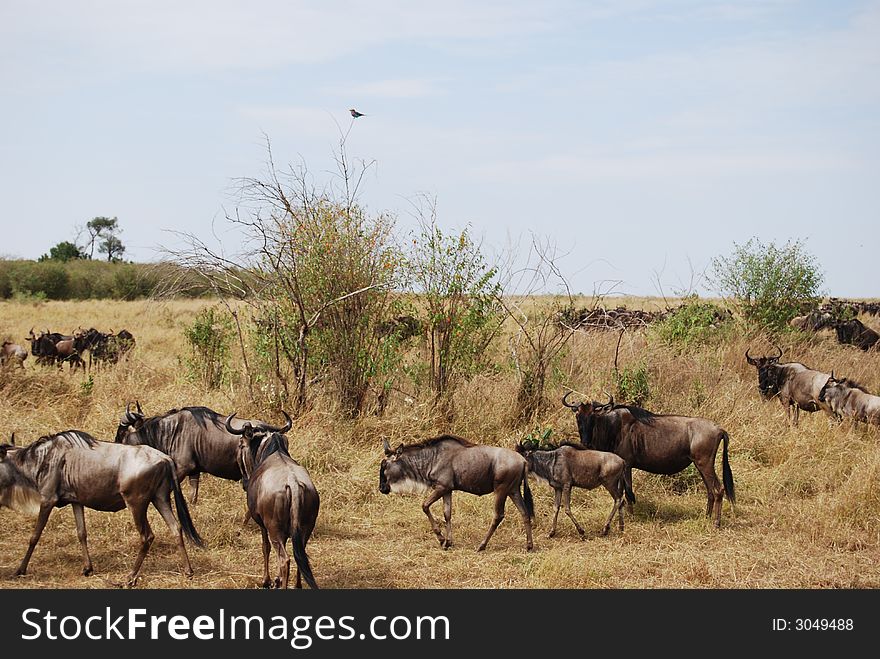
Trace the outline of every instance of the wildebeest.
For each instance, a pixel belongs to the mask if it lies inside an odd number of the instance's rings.
[[[206,407],[188,407],[170,410],[164,414],[146,418],[138,402],[137,412],[131,411],[129,405],[119,422],[115,442],[130,445],[146,445],[157,449],[170,456],[174,462],[178,480],[188,477],[191,486],[190,501],[195,504],[198,498],[200,473],[206,473],[229,480],[238,481],[241,477],[238,459],[239,436],[227,432],[225,417]],[[271,431],[281,430],[261,421],[235,419],[235,425],[240,430],[244,423],[249,423],[255,428]]]
[[[880,425],[880,396],[870,394],[863,386],[847,378],[836,379],[833,373],[822,389],[819,397],[822,402],[827,402],[835,414],[852,418],[859,421],[876,425]]]
[[[609,532],[614,515],[618,514],[620,532],[624,527],[623,506],[625,502],[625,490],[632,490],[625,478],[625,461],[619,456],[610,452],[592,450],[574,443],[566,443],[550,448],[539,448],[520,442],[517,446],[517,451],[526,458],[530,473],[538,479],[546,481],[554,490],[555,511],[549,537],[555,536],[560,505],[564,502],[566,512],[582,538],[586,533],[570,510],[571,490],[573,486],[590,490],[602,485],[608,490],[614,501],[610,514],[602,530],[602,536]]]
[[[426,493],[422,508],[442,548],[446,549],[452,545],[452,491],[459,490],[480,496],[491,493],[495,495],[494,517],[487,534],[477,551],[483,551],[504,517],[506,498],[510,498],[521,514],[526,534],[528,552],[533,549],[531,522],[534,515],[533,501],[527,478],[528,465],[524,457],[507,448],[479,445],[453,435],[442,435],[407,446],[400,445],[392,451],[387,440],[383,440],[385,457],[379,466],[379,489],[381,493]],[[446,527],[445,538],[430,510],[430,505],[443,498]]]
[[[8,365],[13,365],[17,364],[19,367],[24,368],[24,362],[28,355],[27,350],[20,345],[8,341],[4,341],[0,350],[0,367]]]
[[[103,333],[93,327],[86,330],[77,330],[74,334],[74,345],[79,354],[84,354],[87,350],[89,354],[89,367],[93,364],[109,363],[114,364],[135,346],[135,341],[133,335],[124,329],[117,333]]]
[[[845,344],[854,345],[859,348],[866,351],[877,345],[880,340],[880,334],[865,325],[857,319],[851,319],[836,322],[834,326],[836,332],[838,343]]]
[[[793,424],[798,425],[800,411],[815,412],[821,409],[832,418],[834,415],[827,403],[819,401],[819,393],[831,375],[811,369],[801,363],[795,362],[778,363],[782,355],[782,349],[777,346],[778,355],[752,357],[747,349],[745,355],[748,363],[757,368],[759,390],[765,401],[777,396],[786,413],[786,417],[791,423],[792,415],[790,410],[794,407]]]
[[[816,332],[827,327],[833,327],[835,322],[834,316],[831,313],[814,310],[803,316],[796,316],[789,321],[789,325],[793,328],[805,331],[811,331]]]
[[[84,365],[74,345],[74,337],[45,330],[37,336],[31,327],[27,340],[31,343],[31,352],[36,358],[36,363],[41,365],[46,364],[57,364],[60,368],[66,361],[73,369]]]
[[[264,565],[263,587],[267,588],[271,585],[268,566],[271,541],[278,558],[278,575],[274,581],[275,588],[288,588],[290,560],[286,547],[287,539],[291,540],[294,558],[297,567],[296,588],[302,588],[302,578],[313,589],[318,589],[305,548],[315,526],[320,506],[319,495],[306,469],[290,457],[285,433],[292,427],[290,417],[285,413],[288,425],[276,431],[256,428],[246,421],[240,429],[231,425],[234,413],[225,420],[226,431],[241,436],[238,455],[243,487],[247,494],[248,512],[261,528]]]
[[[588,448],[615,453],[624,459],[626,483],[631,483],[631,470],[637,468],[651,473],[670,475],[680,472],[692,463],[700,474],[707,490],[707,516],[714,514],[715,527],[720,526],[722,503],[724,494],[731,503],[735,503],[734,483],[728,457],[729,434],[713,422],[705,418],[655,414],[642,408],[625,405],[615,405],[612,397],[607,404],[598,405],[593,402],[573,404],[567,402],[570,391],[562,399],[563,404],[574,411],[581,443]],[[722,467],[723,485],[718,479],[714,465],[718,447],[723,441]],[[630,503],[635,500],[630,490],[626,496]]]
[[[169,457],[150,447],[129,447],[98,441],[86,432],[71,430],[41,438],[23,449],[11,444],[0,445],[0,504],[37,516],[37,522],[26,553],[15,574],[23,576],[53,508],[71,505],[83,554],[83,574],[87,576],[94,572],[87,544],[84,508],[112,512],[128,507],[141,538],[141,546],[127,580],[128,586],[136,583],[141,566],[154,538],[147,517],[147,509],[151,503],[158,510],[178,544],[186,576],[192,576],[192,569],[183,540],[183,534],[196,545],[202,546],[202,542],[194,526],[174,472],[173,463]],[[179,523],[172,510],[169,498],[173,492]]]

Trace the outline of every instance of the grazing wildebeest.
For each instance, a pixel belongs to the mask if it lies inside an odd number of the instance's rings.
[[[37,522],[26,553],[15,574],[25,575],[31,557],[53,508],[71,505],[83,554],[83,574],[87,576],[94,572],[87,544],[84,508],[112,512],[128,507],[141,538],[141,547],[127,580],[128,586],[136,583],[141,566],[154,538],[147,517],[147,509],[151,503],[158,510],[178,544],[185,573],[189,578],[193,573],[183,540],[183,534],[196,545],[202,546],[202,541],[194,527],[174,472],[174,465],[169,457],[150,447],[132,447],[100,442],[85,432],[71,430],[41,438],[23,449],[11,444],[0,445],[0,504],[31,514],[37,514]],[[179,523],[169,501],[173,492]]]
[[[836,379],[832,371],[832,375],[820,392],[820,401],[828,403],[835,414],[852,418],[859,421],[876,425],[880,425],[880,396],[872,395],[861,385],[847,378]]]
[[[496,529],[503,519],[506,499],[510,498],[521,514],[526,533],[528,552],[533,549],[531,522],[534,515],[533,502],[527,479],[528,465],[524,457],[507,448],[477,445],[462,438],[450,435],[442,435],[408,446],[401,445],[392,451],[387,440],[383,440],[385,456],[380,465],[379,476],[379,490],[383,493],[426,493],[422,508],[430,522],[432,530],[445,550],[452,545],[452,491],[459,490],[480,496],[491,493],[495,494],[495,508],[493,521],[484,540],[478,547],[478,551],[484,550]],[[429,507],[442,497],[447,531],[444,537]]]
[[[520,442],[517,446],[517,451],[526,458],[530,473],[538,479],[545,481],[554,489],[555,511],[549,537],[555,536],[560,507],[563,501],[567,515],[572,521],[581,537],[586,533],[572,514],[570,507],[571,487],[580,487],[590,490],[602,485],[608,490],[614,501],[610,514],[602,530],[602,536],[609,532],[614,515],[618,514],[620,532],[624,529],[623,507],[625,502],[625,490],[632,490],[625,478],[625,462],[621,457],[611,452],[591,450],[582,445],[566,443],[550,448],[541,448]]]
[[[8,341],[4,341],[0,350],[0,366],[5,366],[11,364],[16,364],[23,369],[25,361],[28,355],[27,350],[20,345]]]
[[[274,581],[275,588],[288,588],[291,561],[286,548],[287,539],[291,540],[294,558],[297,567],[296,588],[302,588],[302,578],[313,589],[318,589],[306,550],[306,546],[315,526],[320,506],[319,495],[306,469],[290,457],[285,434],[293,424],[286,412],[287,425],[279,430],[266,430],[244,421],[242,428],[234,428],[231,424],[234,413],[225,420],[226,430],[231,434],[241,436],[238,455],[243,487],[247,494],[248,512],[261,528],[264,565],[263,587],[268,588],[271,584],[268,565],[271,541],[278,558],[278,575]]]
[[[838,342],[842,344],[847,344],[854,345],[859,348],[866,351],[875,346],[880,340],[880,334],[865,325],[857,319],[849,319],[851,320],[839,321],[834,324]]]
[[[831,375],[811,369],[801,363],[796,362],[778,363],[782,355],[782,349],[777,346],[778,355],[759,357],[751,357],[748,349],[745,354],[748,363],[756,367],[758,376],[759,390],[765,401],[777,396],[786,413],[786,417],[791,423],[792,419],[791,411],[794,407],[793,422],[794,426],[798,425],[800,411],[815,412],[821,409],[832,418],[834,415],[827,403],[819,401],[819,393]]]
[[[567,402],[570,392],[563,397],[562,403],[574,411],[581,442],[588,448],[615,453],[625,460],[625,481],[630,484],[632,467],[652,473],[670,475],[677,473],[693,463],[703,480],[707,491],[707,516],[714,514],[715,527],[720,526],[722,503],[724,494],[731,503],[735,503],[734,483],[728,457],[729,434],[713,422],[705,418],[655,414],[636,406],[614,405],[612,397],[606,405],[596,405],[592,402],[574,405]],[[718,479],[714,465],[718,447],[723,441],[722,464],[723,485]],[[629,489],[626,493],[630,504],[635,500]]]
[[[227,432],[224,416],[206,407],[188,407],[170,410],[164,414],[147,418],[143,413],[138,402],[137,412],[130,411],[130,404],[120,421],[115,439],[116,443],[131,445],[148,445],[169,455],[174,462],[178,481],[188,476],[191,488],[190,500],[193,504],[197,503],[200,474],[204,472],[228,480],[239,481],[241,476],[238,460],[239,436]],[[235,424],[239,430],[247,421],[255,428],[271,431],[280,430],[258,420],[236,420]]]

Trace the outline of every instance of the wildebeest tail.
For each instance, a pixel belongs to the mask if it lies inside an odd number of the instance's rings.
[[[723,431],[723,446],[722,461],[723,483],[726,496],[731,503],[735,505],[735,491],[733,478],[728,456],[728,449],[729,437],[727,433]]]
[[[194,544],[199,547],[204,547],[204,543],[194,526],[187,504],[182,492],[172,464],[167,462],[168,477],[171,481],[173,485],[174,498],[179,522],[184,535]]]
[[[534,508],[533,499],[528,482],[528,464],[525,464],[523,469],[522,484],[523,490],[522,494],[525,507],[531,521],[534,520]]]
[[[294,559],[302,577],[311,589],[319,589],[313,575],[309,559],[305,547],[305,541],[299,520],[300,512],[303,508],[302,501],[302,488],[299,489],[298,496],[298,500],[294,500],[293,491],[287,486],[289,501],[290,499],[290,528]]]
[[[632,490],[631,478],[631,474],[628,470],[624,469],[621,474],[621,480],[623,487],[625,495],[628,501],[635,502],[635,496]]]

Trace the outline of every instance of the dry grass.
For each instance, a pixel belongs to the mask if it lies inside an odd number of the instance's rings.
[[[454,497],[454,548],[441,552],[414,497],[382,496],[377,490],[381,437],[407,442],[444,429],[483,442],[510,446],[524,431],[509,427],[516,387],[510,372],[476,378],[457,394],[458,417],[451,428],[438,426],[427,402],[394,400],[385,417],[344,424],[335,417],[331,401],[319,399],[313,411],[299,420],[290,434],[292,454],[308,468],[322,496],[321,514],[309,550],[318,584],[333,588],[536,587],[567,588],[880,588],[880,432],[857,424],[831,425],[823,416],[802,414],[800,429],[787,428],[781,406],[758,399],[754,369],[743,360],[747,340],[738,338],[682,356],[639,334],[626,335],[621,346],[620,365],[643,361],[651,372],[651,410],[712,417],[729,432],[738,499],[736,512],[725,501],[720,531],[705,520],[705,490],[692,468],[673,478],[635,472],[635,489],[639,500],[622,536],[614,528],[608,538],[597,535],[612,503],[605,492],[575,490],[572,509],[589,533],[583,541],[566,518],[561,518],[558,537],[547,539],[553,493],[543,484],[533,483],[537,513],[536,552],[526,554],[523,530],[513,506],[484,554],[474,551],[491,520],[491,500],[458,493]],[[78,427],[110,441],[126,401],[138,398],[149,414],[184,405],[206,405],[218,410],[266,416],[266,410],[250,409],[239,391],[205,392],[185,378],[179,361],[185,350],[181,331],[205,301],[178,301],[164,304],[141,302],[0,303],[0,335],[23,339],[30,327],[71,330],[78,325],[130,330],[139,341],[129,361],[96,374],[90,392],[83,376],[28,364],[25,373],[3,373],[0,382],[0,431],[28,443],[43,434]],[[137,538],[129,514],[86,513],[96,577],[80,577],[80,552],[69,508],[54,512],[34,555],[28,577],[11,577],[26,545],[34,521],[5,508],[0,514],[0,588],[102,588],[124,579],[136,550]],[[196,576],[190,581],[181,576],[175,549],[161,520],[151,511],[156,540],[142,570],[142,586],[154,588],[240,588],[257,586],[261,569],[259,533],[253,525],[241,528],[244,498],[240,485],[204,475],[200,501],[192,513],[208,549],[191,551]],[[566,382],[595,398],[609,387],[617,335],[593,333],[576,337],[557,372],[554,399]],[[861,380],[871,391],[880,390],[880,353],[863,353],[820,336],[808,342],[784,345],[786,357]],[[569,410],[553,405],[539,423],[563,436],[576,432]],[[769,346],[755,339],[753,353]]]

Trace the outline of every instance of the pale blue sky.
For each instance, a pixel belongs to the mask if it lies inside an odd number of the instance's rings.
[[[3,203],[3,254],[35,258],[95,215],[119,216],[130,259],[156,260],[156,245],[175,243],[167,228],[210,237],[213,223],[222,231],[222,208],[235,205],[229,194],[230,179],[263,173],[263,132],[271,138],[277,162],[305,162],[315,174],[331,168],[338,123],[347,130],[350,106],[365,113],[348,136],[348,156],[378,161],[361,198],[372,210],[397,213],[401,232],[411,227],[410,202],[419,192],[437,196],[440,224],[457,228],[469,223],[489,248],[498,249],[530,232],[549,237],[571,253],[562,263],[574,289],[589,293],[600,280],[620,280],[619,293],[654,294],[657,273],[667,294],[689,284],[691,266],[699,272],[737,241],[803,239],[826,271],[826,289],[837,296],[880,296],[876,266],[880,227],[880,2],[626,0],[585,2],[409,2],[127,1],[0,2],[0,193]]]

